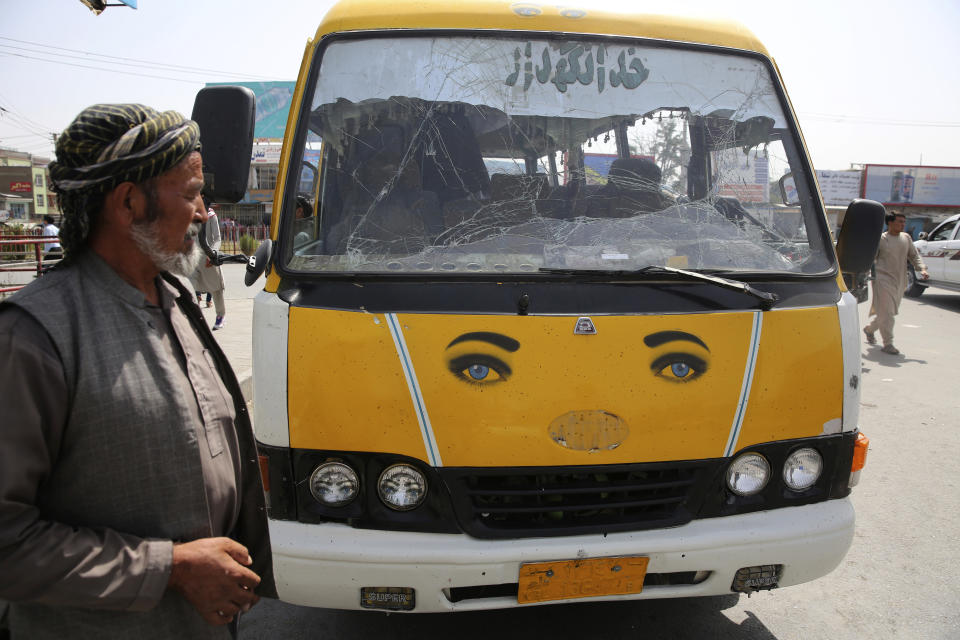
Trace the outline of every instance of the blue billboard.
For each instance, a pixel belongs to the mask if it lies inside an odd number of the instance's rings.
[[[233,82],[207,83],[207,86],[242,86],[250,89],[255,93],[256,103],[255,130],[254,134],[255,138],[267,138],[280,139],[284,137],[285,128],[290,107],[295,88],[295,81],[277,81],[275,82]]]

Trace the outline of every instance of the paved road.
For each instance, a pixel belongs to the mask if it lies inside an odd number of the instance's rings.
[[[506,639],[554,638],[601,639],[642,638],[780,640],[822,638],[841,640],[916,638],[960,639],[960,543],[955,532],[960,522],[960,463],[960,392],[957,385],[960,342],[954,333],[960,313],[960,294],[927,292],[920,300],[905,299],[897,320],[897,345],[905,355],[896,357],[881,353],[877,347],[863,346],[862,430],[872,439],[868,462],[853,498],[859,518],[853,547],[837,571],[816,582],[756,595],[626,603],[572,604],[505,611],[409,615],[337,611],[299,607],[265,600],[242,620],[241,637],[248,640],[327,638],[376,638],[383,640],[415,638]],[[859,306],[863,325],[869,304]],[[242,362],[242,354],[230,354],[233,362]]]

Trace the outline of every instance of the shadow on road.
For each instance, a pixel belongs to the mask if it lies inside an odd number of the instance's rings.
[[[867,361],[875,363],[879,366],[890,368],[898,368],[909,363],[927,364],[926,360],[914,358],[909,358],[907,354],[892,355],[882,352],[879,345],[872,345],[867,347],[866,352],[862,353],[862,361]],[[864,367],[863,372],[869,372],[870,368]]]
[[[382,640],[424,638],[454,638],[458,640],[500,640],[546,638],[587,640],[643,638],[777,640],[767,627],[751,612],[745,611],[746,618],[736,623],[722,612],[738,605],[739,595],[717,597],[606,603],[583,603],[505,610],[435,614],[391,615],[377,612],[339,611],[299,607],[266,599],[242,619],[240,637],[244,640],[328,638],[344,639],[375,638]]]
[[[922,295],[922,297],[913,299],[914,302],[925,305],[932,306],[948,311],[960,312],[960,295],[947,293],[938,294],[928,291]]]

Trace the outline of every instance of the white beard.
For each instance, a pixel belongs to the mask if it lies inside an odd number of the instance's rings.
[[[195,271],[204,257],[203,253],[199,245],[198,238],[202,228],[199,223],[191,224],[185,237],[193,240],[191,249],[185,253],[181,252],[167,252],[160,247],[157,230],[157,222],[134,223],[131,228],[131,236],[136,246],[151,259],[157,269],[188,277]]]

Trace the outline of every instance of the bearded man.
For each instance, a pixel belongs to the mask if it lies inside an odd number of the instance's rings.
[[[202,257],[196,238],[206,218],[198,126],[174,111],[160,113],[143,105],[95,105],[81,112],[59,138],[50,172],[63,214],[61,237],[66,259],[0,305],[0,386],[5,392],[0,461],[0,598],[11,601],[10,624],[14,638],[230,638],[239,616],[264,595],[275,597],[263,496],[252,429],[238,383],[193,300],[193,290],[179,277],[191,274]]]

